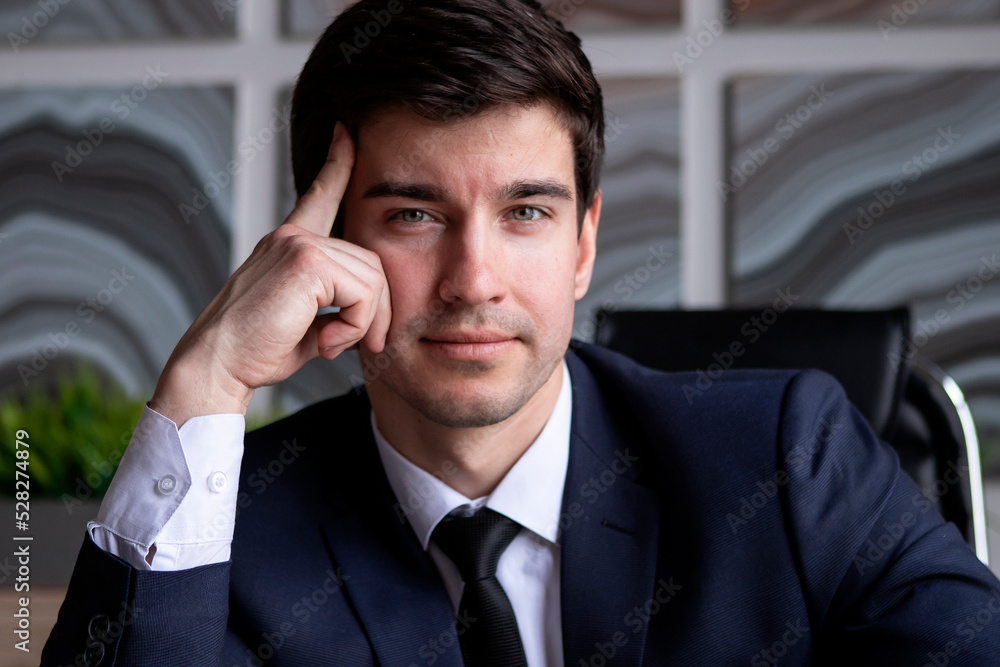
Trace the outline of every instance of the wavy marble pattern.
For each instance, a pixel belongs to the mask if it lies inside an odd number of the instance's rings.
[[[620,309],[641,307],[672,308],[679,302],[679,87],[676,80],[654,79],[604,81],[607,128],[606,136],[607,154],[602,179],[603,207],[598,236],[598,251],[590,291],[577,305],[573,337],[591,340],[594,332],[594,311],[599,308]],[[330,362],[315,359],[279,387],[279,399],[282,410],[292,410],[313,401],[343,392],[363,381],[355,353],[347,353]],[[287,214],[294,200],[291,178],[284,178],[281,197]]]
[[[4,268],[0,278],[0,394],[24,392],[27,386],[54,382],[58,369],[86,359],[114,382],[136,395],[149,395],[173,346],[196,315],[221,286],[229,272],[231,211],[230,190],[207,188],[211,174],[220,171],[232,156],[233,93],[229,88],[179,87],[147,91],[134,108],[119,102],[132,91],[103,88],[0,91],[0,262]],[[203,210],[185,215],[180,206],[193,204],[196,190],[203,196]],[[52,167],[57,162],[72,170]]]
[[[1000,472],[1000,292],[1000,134],[1000,72],[958,72],[785,76],[739,79],[732,85],[730,187],[736,171],[749,172],[755,155],[761,164],[735,192],[727,190],[731,211],[731,286],[733,303],[750,308],[768,301],[775,289],[790,287],[802,304],[858,308],[911,304],[917,329],[913,339],[920,352],[952,374],[969,399],[992,464]],[[819,90],[827,101],[809,110],[809,98]],[[774,149],[764,160],[767,145]]]
[[[587,340],[593,337],[593,312],[598,309],[663,308],[676,307],[680,298],[679,203],[680,199],[679,136],[679,83],[672,79],[633,79],[602,82],[605,95],[607,129],[605,135],[607,153],[601,181],[603,204],[598,236],[598,249],[590,291],[577,305],[574,337]]]
[[[653,25],[666,26],[679,24],[681,0],[540,0],[550,13],[566,23],[571,30],[598,30]],[[342,9],[352,3],[348,0],[284,0],[283,11],[283,29],[286,35],[301,38],[316,38]]]
[[[2,48],[8,51],[29,48],[34,42],[104,42],[110,40],[140,40],[174,38],[205,38],[234,37],[236,32],[235,17],[239,0],[217,0],[210,2],[197,0],[59,0],[48,2],[7,2],[0,4],[0,33],[6,36]],[[11,33],[25,39],[26,43],[11,37]]]
[[[885,27],[886,35],[892,35],[892,27],[931,23],[956,23],[1000,19],[1000,1],[995,0],[732,0],[729,5],[736,15],[738,24],[786,24],[790,25],[836,23],[872,23],[878,28],[878,22],[883,21],[891,27]]]

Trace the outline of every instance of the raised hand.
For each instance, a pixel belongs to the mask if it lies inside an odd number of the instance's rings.
[[[354,146],[344,126],[338,121],[325,165],[310,188],[298,201],[294,210],[277,230],[265,236],[182,337],[162,373],[149,406],[180,425],[192,416],[246,411],[255,388],[280,382],[317,355],[330,360],[346,349],[359,344],[377,353],[383,348],[391,317],[390,294],[379,256],[356,245],[328,237],[354,166]],[[338,305],[339,313],[316,316],[318,308]]]

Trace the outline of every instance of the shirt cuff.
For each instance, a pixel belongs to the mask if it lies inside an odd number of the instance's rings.
[[[223,414],[193,417],[178,430],[175,423],[147,406],[140,418],[96,519],[88,525],[92,539],[101,548],[124,559],[138,569],[181,570],[228,560],[235,521],[237,492],[245,429],[245,418],[239,414]],[[150,563],[145,560],[155,544]]]

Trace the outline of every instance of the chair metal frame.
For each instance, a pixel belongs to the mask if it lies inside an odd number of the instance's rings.
[[[937,366],[914,358],[911,362],[910,372],[919,373],[942,388],[955,410],[964,435],[970,489],[974,548],[977,557],[985,564],[989,565],[987,525],[979,443],[973,417],[963,392],[955,380]]]

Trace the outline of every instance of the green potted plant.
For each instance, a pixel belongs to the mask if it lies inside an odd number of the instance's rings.
[[[72,371],[62,373],[52,387],[37,385],[20,395],[8,395],[0,400],[0,479],[0,506],[7,508],[4,524],[8,544],[14,535],[32,536],[31,584],[63,584],[67,582],[88,521],[95,517],[144,405],[144,400],[130,397],[119,388],[101,380],[90,367],[80,366]],[[14,574],[14,570],[0,561],[0,582],[7,582]],[[28,458],[17,458],[17,439],[27,444]],[[28,517],[26,526],[15,521],[15,508],[22,517],[26,506]],[[16,488],[27,493],[15,498],[15,479],[28,482]],[[26,461],[27,465],[17,466],[18,461]],[[27,504],[14,507],[19,500]]]

